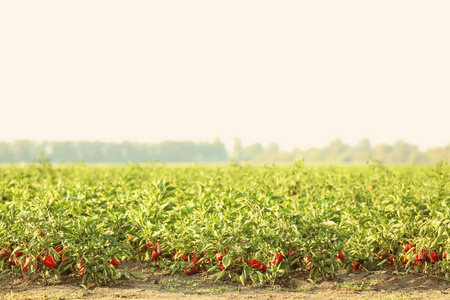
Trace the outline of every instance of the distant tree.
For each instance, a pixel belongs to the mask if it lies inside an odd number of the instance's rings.
[[[10,144],[5,142],[0,142],[0,163],[4,163],[11,162],[11,155],[12,157],[10,150]]]
[[[425,152],[429,161],[429,163],[433,163],[434,164],[444,160],[450,160],[450,145],[448,145],[444,147],[440,147],[429,149]]]
[[[242,158],[242,154],[243,148],[241,142],[242,141],[238,138],[234,138],[234,141],[233,152],[231,156],[231,158],[237,161],[240,161]]]
[[[393,148],[391,159],[392,159],[391,163],[397,163],[401,164],[408,163],[410,160],[410,156],[412,153],[417,151],[417,146],[414,146],[404,142],[400,140],[394,143]]]
[[[392,151],[392,147],[386,144],[380,144],[376,146],[375,146],[372,152],[372,157],[383,162],[390,162],[391,160]]]
[[[341,161],[342,158],[345,151],[348,150],[349,146],[345,145],[340,139],[334,139],[329,145],[329,146],[324,149],[326,153],[325,157],[327,161],[333,162],[337,162]]]
[[[258,160],[258,155],[264,151],[264,149],[261,144],[257,143],[247,147],[241,151],[241,155],[245,160],[252,161]]]
[[[352,161],[363,162],[365,161],[367,157],[371,157],[373,152],[371,146],[370,141],[367,139],[363,139],[356,144],[356,146],[351,148],[349,152],[351,153],[350,156],[352,157]]]

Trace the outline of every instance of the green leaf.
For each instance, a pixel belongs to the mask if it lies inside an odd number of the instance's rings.
[[[388,259],[387,258],[381,261],[381,262],[377,264],[377,266],[381,266],[386,263]]]
[[[215,265],[213,266],[209,268],[208,268],[207,272],[212,272],[218,269],[220,267],[217,265]]]
[[[261,284],[263,284],[265,280],[264,281],[265,277],[264,279],[264,274],[258,271],[256,272],[259,278]]]
[[[223,255],[222,263],[225,268],[228,268],[231,264],[231,260],[229,256],[230,255],[225,255],[224,257]]]
[[[219,279],[220,280],[225,276],[226,272],[225,270],[222,270],[222,273],[221,271],[215,280],[216,283]]]
[[[240,276],[239,278],[241,283],[245,286],[245,282],[246,278],[245,272],[243,272]]]

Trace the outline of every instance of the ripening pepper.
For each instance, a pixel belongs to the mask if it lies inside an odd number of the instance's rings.
[[[249,266],[253,268],[259,268],[261,267],[261,263],[257,260],[252,258],[250,261]]]
[[[261,264],[261,265],[258,270],[263,273],[265,273],[267,270],[267,266],[265,264]]]
[[[308,271],[309,272],[310,271],[313,264],[313,263],[314,262],[310,261],[306,264],[305,268],[307,272]]]
[[[403,246],[402,250],[403,252],[407,252],[411,249],[414,248],[414,245],[413,245],[409,243],[404,243]]]
[[[382,260],[383,260],[389,257],[389,252],[388,254],[385,250],[381,250],[378,255],[379,259]]]
[[[54,260],[53,256],[49,254],[50,255],[45,256],[43,260],[42,259],[43,264],[47,266],[47,267],[51,269],[55,268],[57,264]]]
[[[279,253],[275,254],[275,256],[272,261],[272,264],[277,265],[279,265],[283,259],[283,255]]]
[[[223,254],[219,252],[219,253],[216,254],[216,257],[217,261],[222,261],[223,257]]]
[[[192,266],[187,266],[185,270],[185,274],[188,275],[190,275],[200,272],[200,266],[196,265]]]
[[[431,252],[429,256],[431,262],[434,263],[435,263],[440,260],[438,254],[435,252]]]
[[[24,262],[23,268],[28,271],[29,269],[30,263],[31,265],[32,257],[27,257]]]
[[[112,257],[111,261],[107,264],[111,264],[117,269],[120,264],[119,260],[118,262],[112,255]]]
[[[157,260],[159,255],[158,254],[157,250],[155,249],[153,249],[152,254],[152,258],[151,256],[152,260]]]

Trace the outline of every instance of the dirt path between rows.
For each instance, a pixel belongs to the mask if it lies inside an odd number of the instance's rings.
[[[45,285],[39,280],[27,284],[21,277],[13,275],[8,276],[0,281],[0,299],[35,299],[39,300],[88,299],[184,299],[188,300],[193,299],[207,300],[220,299],[269,299],[273,300],[292,299],[450,299],[450,283],[443,278],[416,274],[398,274],[393,270],[374,273],[362,272],[347,274],[340,274],[329,280],[320,281],[314,284],[309,283],[305,274],[297,273],[292,274],[289,278],[273,286],[243,286],[239,283],[228,280],[220,282],[214,282],[215,276],[204,273],[189,276],[177,275],[171,275],[155,272],[148,264],[140,262],[132,262],[120,267],[122,271],[131,276],[124,277],[116,283],[110,283],[105,286],[92,287],[87,290],[80,288],[80,280],[67,278],[63,283],[54,282]]]

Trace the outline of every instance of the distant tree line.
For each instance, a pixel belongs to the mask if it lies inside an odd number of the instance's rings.
[[[154,144],[129,142],[113,143],[94,141],[71,141],[63,142],[59,141],[43,142],[38,142],[26,140],[18,140],[12,143],[0,142],[0,163],[12,163],[37,161],[42,154],[51,162],[77,162],[82,161],[88,163],[96,162],[97,163],[108,162],[113,163],[134,161],[135,162],[155,161],[166,162],[208,162],[227,161],[228,157],[226,149],[223,143],[216,139],[213,143],[208,143],[204,142],[198,143],[187,141],[168,141]]]
[[[389,164],[433,164],[450,158],[450,145],[420,151],[417,146],[401,141],[396,142],[392,145],[382,144],[372,146],[368,140],[362,140],[354,146],[347,145],[338,139],[331,142],[328,146],[321,148],[313,148],[306,150],[295,149],[289,152],[281,151],[276,143],[272,143],[265,147],[258,143],[243,148],[240,139],[235,139],[234,146],[232,153],[228,154],[225,146],[218,138],[214,142],[169,141],[158,143],[147,143],[125,142],[118,143],[81,141],[49,141],[39,142],[27,140],[19,140],[12,142],[0,142],[0,163],[37,162],[42,155],[51,162],[77,162],[82,161],[88,163],[106,163],[158,161],[163,162],[224,162],[232,159],[238,162],[242,161],[267,163],[276,162],[292,162],[298,159],[303,159],[307,162],[338,163],[363,163],[370,157]]]
[[[291,162],[297,159],[303,159],[307,162],[336,163],[361,163],[366,162],[368,157],[373,158],[388,164],[433,164],[450,158],[450,144],[444,147],[431,148],[425,151],[420,151],[416,145],[412,145],[402,141],[398,141],[392,145],[380,144],[372,147],[368,139],[362,140],[354,146],[345,145],[341,140],[337,139],[331,142],[328,146],[321,148],[312,148],[304,151],[296,149],[290,152],[284,152],[280,150],[277,144],[271,143],[265,148],[258,143],[243,148],[239,139],[235,139],[233,152],[231,157],[237,161],[264,162]]]

